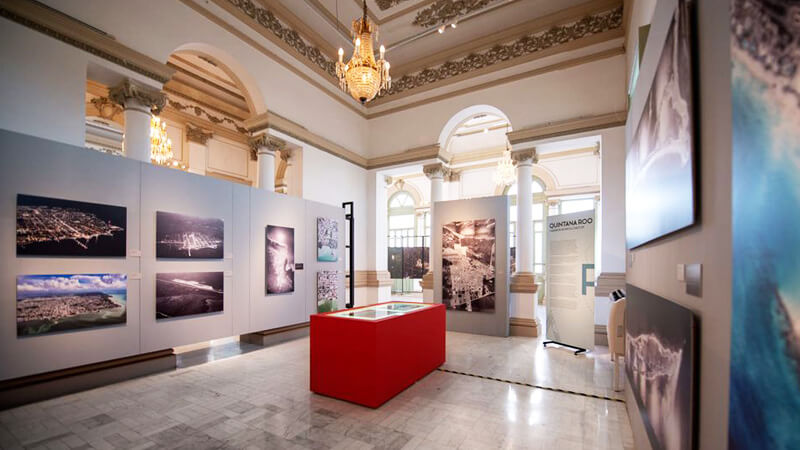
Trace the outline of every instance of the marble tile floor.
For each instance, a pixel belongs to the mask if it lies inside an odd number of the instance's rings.
[[[313,394],[308,389],[308,338],[253,351],[247,347],[238,353],[234,344],[224,350],[206,349],[230,356],[200,365],[189,364],[175,371],[137,379],[0,412],[0,448],[68,449],[72,448],[127,449],[164,448],[189,449],[243,448],[250,449],[469,449],[515,448],[526,449],[633,449],[633,442],[624,403],[573,395],[436,371],[376,410]],[[500,364],[484,364],[484,360],[509,362],[519,371],[517,360],[534,342],[524,343],[525,338],[511,338],[508,345],[490,338],[448,332],[448,366],[501,371]],[[535,357],[559,361],[548,366],[566,370],[571,360],[549,351],[541,356],[534,350]],[[483,351],[489,348],[510,354],[491,356]],[[198,352],[187,359],[192,363],[203,352]]]

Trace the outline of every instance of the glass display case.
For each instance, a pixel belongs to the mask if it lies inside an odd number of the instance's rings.
[[[340,311],[332,314],[330,316],[367,320],[376,320],[393,316],[405,314],[409,312],[431,307],[433,306],[432,304],[410,303],[393,302],[391,303],[379,304],[356,309]]]

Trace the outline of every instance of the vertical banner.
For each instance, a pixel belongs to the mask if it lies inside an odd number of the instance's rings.
[[[547,314],[546,339],[589,350],[594,348],[594,243],[595,237],[594,210],[548,217],[547,244],[547,281],[546,310]]]
[[[800,220],[800,43],[800,6],[797,2],[757,0],[732,0],[731,16],[732,96],[732,319],[730,376],[729,449],[800,449],[800,282],[800,236],[797,225]]]

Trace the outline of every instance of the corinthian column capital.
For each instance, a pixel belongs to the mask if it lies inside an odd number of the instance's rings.
[[[167,98],[165,94],[157,89],[151,87],[129,79],[126,79],[117,85],[109,89],[109,98],[114,102],[121,105],[126,108],[135,107],[140,105],[150,110],[147,112],[158,116],[165,106]],[[135,99],[136,103],[130,102]]]
[[[287,144],[284,140],[266,133],[260,133],[260,134],[250,137],[248,141],[251,151],[251,160],[257,160],[258,153],[264,153],[271,152],[274,156],[275,152],[280,152],[284,150]]]
[[[538,163],[538,156],[535,148],[527,148],[529,149],[515,150],[511,150],[511,159],[518,164],[528,162],[526,161],[531,161],[532,165]]]
[[[423,166],[423,173],[429,178],[444,178],[450,175],[451,171],[450,168],[441,163],[437,163]]]

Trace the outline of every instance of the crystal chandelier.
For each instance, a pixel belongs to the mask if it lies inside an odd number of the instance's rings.
[[[363,104],[371,100],[380,92],[391,88],[391,78],[389,74],[390,64],[384,59],[385,49],[384,45],[380,45],[380,59],[376,62],[373,51],[372,35],[374,32],[377,41],[378,28],[368,19],[366,1],[363,0],[363,17],[353,20],[352,27],[352,34],[354,46],[354,51],[350,61],[345,64],[343,60],[344,50],[340,47],[338,51],[339,60],[336,64],[336,72],[341,89]]]
[[[516,180],[516,175],[515,166],[511,156],[511,151],[506,140],[506,147],[500,160],[499,160],[493,176],[494,180],[497,185],[508,186],[513,184]]]
[[[160,165],[167,165],[171,164],[173,158],[172,145],[171,140],[168,138],[166,130],[166,122],[155,116],[151,116],[150,132],[151,152],[151,161]]]

